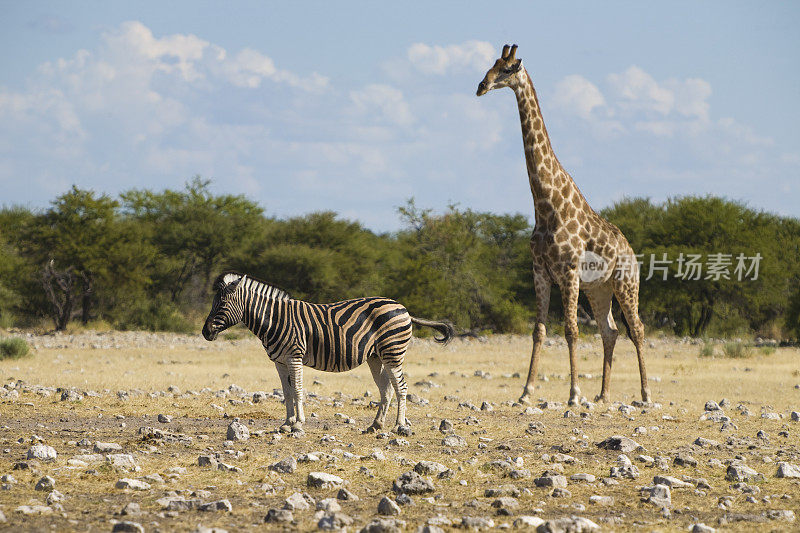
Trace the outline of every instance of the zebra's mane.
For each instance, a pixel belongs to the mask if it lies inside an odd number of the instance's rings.
[[[247,274],[234,271],[225,271],[217,277],[214,283],[213,288],[215,292],[220,290],[228,285],[245,277],[263,288],[259,287],[261,293],[270,297],[277,299],[287,299],[291,298],[290,294],[284,289],[271,283]]]

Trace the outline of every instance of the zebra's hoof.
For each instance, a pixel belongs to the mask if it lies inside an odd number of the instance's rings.
[[[401,436],[410,436],[414,433],[410,426],[411,425],[397,425],[393,430],[393,432]]]

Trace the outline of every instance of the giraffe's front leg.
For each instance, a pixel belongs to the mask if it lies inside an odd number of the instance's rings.
[[[292,430],[292,424],[296,423],[294,401],[294,393],[290,382],[289,369],[285,364],[276,362],[275,365],[279,375],[284,396],[284,401],[286,408],[286,417],[284,422],[279,428],[281,432],[287,433]]]
[[[572,280],[568,280],[561,285],[562,297],[562,301],[564,309],[565,323],[565,336],[568,346],[570,366],[570,394],[568,405],[574,406],[579,404],[581,392],[577,384],[577,356],[576,351],[578,338],[577,311],[579,287],[579,279],[576,272],[575,276]]]
[[[302,432],[302,425],[305,421],[303,405],[304,393],[303,386],[302,353],[292,357],[288,364],[291,377],[294,400],[294,413],[295,419],[291,427],[293,431]]]
[[[542,268],[534,260],[534,265],[533,269],[534,279],[535,293],[537,301],[537,317],[532,336],[533,342],[532,352],[527,380],[521,396],[518,401],[523,404],[531,404],[535,387],[535,382],[537,375],[542,346],[546,336],[546,322],[549,310],[551,286],[549,279]],[[532,251],[536,257],[536,253],[532,245]]]

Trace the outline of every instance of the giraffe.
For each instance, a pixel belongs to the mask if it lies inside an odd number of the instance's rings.
[[[520,117],[527,170],[535,208],[535,225],[530,242],[533,259],[534,286],[537,299],[537,314],[533,335],[533,345],[527,380],[519,402],[526,404],[531,402],[546,326],[552,283],[557,283],[561,292],[565,318],[565,336],[568,346],[570,365],[570,406],[582,401],[577,383],[576,346],[578,337],[577,316],[579,290],[583,289],[588,298],[601,334],[604,354],[601,391],[594,401],[608,402],[613,350],[619,333],[611,311],[612,298],[616,297],[621,307],[637,352],[643,402],[651,402],[643,356],[644,328],[638,313],[639,275],[635,256],[627,240],[618,228],[598,215],[589,205],[577,186],[555,156],[542,116],[534,86],[520,59],[515,58],[517,45],[505,45],[501,55],[478,86],[477,97],[493,89],[508,87],[515,93]]]

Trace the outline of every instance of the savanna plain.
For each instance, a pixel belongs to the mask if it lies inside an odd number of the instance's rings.
[[[800,527],[800,420],[800,348],[749,348],[743,352],[666,337],[649,337],[646,359],[653,404],[640,404],[637,361],[631,342],[619,337],[610,388],[613,404],[591,403],[600,388],[602,346],[598,337],[583,337],[579,349],[580,388],[588,401],[568,407],[569,373],[566,344],[556,336],[544,347],[534,404],[517,404],[527,370],[531,338],[510,336],[455,340],[446,346],[415,338],[405,360],[412,434],[390,434],[396,403],[389,410],[386,433],[361,433],[374,418],[377,390],[366,365],[350,373],[332,374],[305,369],[307,423],[302,434],[288,435],[277,432],[285,414],[278,376],[257,340],[237,329],[212,344],[192,335],[109,332],[27,337],[34,353],[22,359],[0,361],[0,513],[0,529],[19,531],[201,531],[289,530],[410,531],[521,529],[552,531],[711,531],[697,524],[724,531],[793,531]]]

